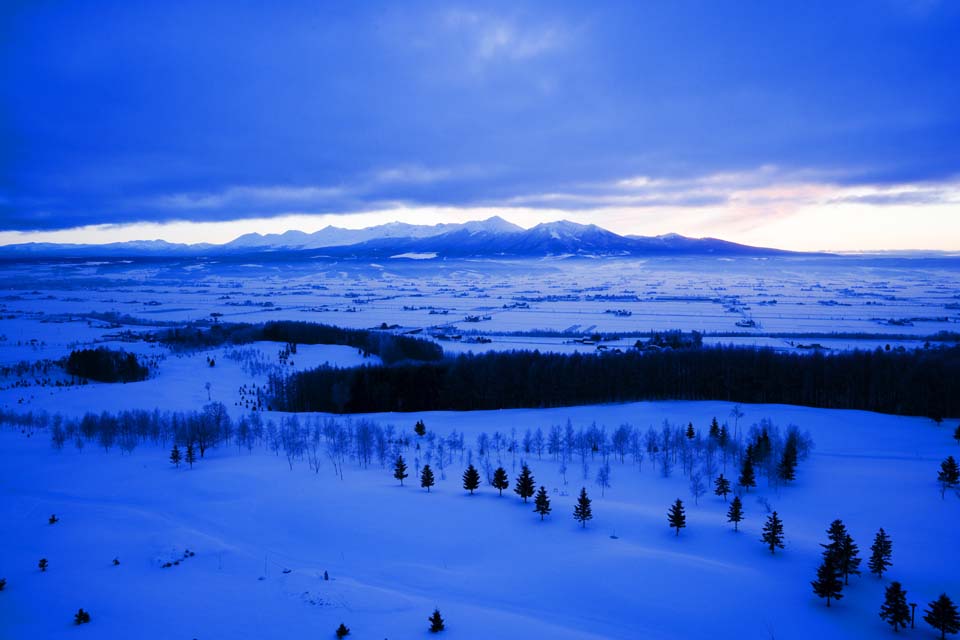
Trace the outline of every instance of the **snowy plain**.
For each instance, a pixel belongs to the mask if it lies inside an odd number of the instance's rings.
[[[760,486],[744,496],[746,519],[737,534],[725,520],[727,504],[709,491],[696,505],[681,472],[666,478],[650,462],[613,461],[611,486],[602,493],[595,480],[600,461],[589,457],[586,478],[578,458],[563,475],[552,456],[523,455],[554,504],[544,522],[511,491],[500,497],[486,483],[471,497],[459,483],[468,459],[457,453],[429,494],[411,476],[401,488],[388,467],[347,465],[342,481],[328,463],[317,472],[258,446],[251,452],[221,445],[190,469],[171,466],[167,448],[143,444],[127,455],[90,446],[53,450],[47,432],[0,425],[0,576],[9,581],[0,598],[0,638],[326,638],[343,621],[357,638],[428,638],[426,617],[439,606],[450,638],[874,638],[893,633],[877,616],[885,583],[898,579],[921,608],[943,591],[960,600],[960,499],[950,492],[942,500],[935,479],[940,460],[960,450],[951,435],[960,417],[951,417],[939,428],[930,419],[777,405],[743,405],[743,429],[764,419],[809,431],[815,447],[789,487]],[[60,359],[79,346],[106,345],[150,356],[157,366],[145,382],[56,387],[12,373],[0,379],[0,408],[9,411],[43,411],[71,416],[128,409],[194,411],[211,401],[222,401],[235,419],[246,413],[239,389],[264,383],[267,372],[377,363],[349,347],[301,345],[291,364],[277,358],[283,345],[266,342],[180,354],[132,335],[222,313],[222,321],[306,320],[368,329],[387,322],[423,335],[480,332],[492,342],[440,341],[446,351],[527,348],[564,352],[597,350],[562,336],[516,335],[520,332],[638,332],[676,328],[718,332],[704,341],[792,348],[814,341],[829,349],[917,346],[939,330],[956,331],[960,317],[960,271],[952,261],[855,260],[844,271],[827,259],[773,261],[539,262],[528,265],[402,261],[380,264],[11,264],[0,269],[0,365]],[[410,435],[418,418],[440,437],[456,430],[473,450],[479,434],[565,425],[660,427],[664,421],[705,431],[712,417],[734,426],[733,405],[717,402],[659,402],[549,409],[366,415]],[[893,537],[893,569],[883,580],[857,576],[830,610],[810,590],[828,524],[843,518],[865,556],[879,526]],[[786,548],[772,556],[758,538],[769,505],[785,520]],[[570,515],[581,485],[593,497],[595,518],[583,530]],[[678,537],[667,527],[666,509],[678,496],[687,505],[689,524]],[[71,617],[79,606],[92,612],[93,624],[75,627]],[[520,468],[521,455],[501,454],[512,482]],[[196,553],[171,569],[160,567],[188,550]],[[918,618],[917,637],[935,637]],[[51,561],[47,573],[36,569],[41,556]],[[263,418],[279,422],[284,415],[266,411]]]

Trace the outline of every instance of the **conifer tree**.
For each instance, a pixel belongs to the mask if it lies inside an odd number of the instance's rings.
[[[493,476],[492,485],[498,489],[500,497],[502,495],[502,490],[509,488],[509,481],[507,473],[503,467],[498,467],[495,471]]]
[[[770,550],[773,555],[776,548],[784,549],[783,538],[783,522],[779,518],[777,512],[774,510],[767,520],[762,530],[762,540]]]
[[[407,472],[407,466],[401,454],[396,458],[394,469],[394,473],[393,477],[399,480],[402,487],[404,479],[410,475]]]
[[[892,541],[883,528],[880,528],[871,547],[871,556],[868,562],[869,571],[881,578],[888,567],[892,565],[891,559],[892,553]]]
[[[521,473],[517,479],[514,490],[523,500],[526,504],[528,498],[533,496],[535,491],[535,486],[534,479],[528,466],[525,463],[522,467]]]
[[[738,485],[749,491],[749,488],[756,486],[755,472],[754,472],[752,456],[753,455],[752,446],[748,446],[748,452],[743,458],[741,472],[738,481]]]
[[[715,495],[722,496],[726,502],[727,496],[731,491],[730,482],[722,473],[715,479],[715,489],[714,491]]]
[[[941,487],[941,497],[943,498],[947,489],[957,486],[960,481],[960,468],[955,458],[951,455],[946,458],[941,464],[940,470],[938,473],[938,481]]]
[[[469,491],[471,495],[479,487],[480,481],[480,476],[476,468],[471,463],[463,474],[463,488]]]
[[[38,567],[41,572],[46,572],[46,571],[48,567],[48,560],[45,558],[41,558],[38,563]]]
[[[894,581],[885,589],[885,600],[881,607],[879,615],[886,622],[892,626],[895,633],[900,627],[905,628],[910,623],[911,617],[911,612],[906,599],[906,593],[899,582]]]
[[[337,638],[343,638],[350,635],[350,629],[344,625],[346,624],[341,623],[335,632]]]
[[[178,446],[175,443],[173,447],[170,454],[170,462],[174,464],[178,469],[181,462],[181,453]]]
[[[956,607],[948,596],[945,593],[940,595],[938,599],[930,603],[923,619],[935,629],[941,632],[941,639],[943,640],[947,633],[956,634],[960,631],[960,616]]]
[[[196,460],[195,452],[192,441],[188,443],[186,453],[185,460],[192,470],[192,466]]]
[[[2,591],[5,589],[7,582],[8,581],[4,578],[0,578],[0,591]]]
[[[89,623],[91,620],[90,614],[82,608],[80,608],[74,617],[74,624],[79,625]]]
[[[426,434],[426,430],[424,422],[422,420],[418,420],[416,424],[414,429],[416,434],[421,437]]]
[[[716,417],[713,417],[710,425],[708,434],[711,439],[716,440],[720,437],[720,428]]]
[[[574,517],[576,521],[580,522],[583,528],[585,528],[586,522],[592,518],[591,500],[588,498],[585,486],[581,491],[574,509]]]
[[[958,425],[955,430],[953,436],[955,440],[959,445],[960,443],[960,425]]]
[[[688,439],[693,440],[695,437],[695,431],[692,422],[690,422],[687,427],[685,434]]]
[[[826,598],[828,608],[832,599],[838,600],[843,597],[842,592],[843,585],[836,564],[834,556],[830,555],[825,555],[822,562],[817,571],[817,576],[815,581],[811,582],[814,592],[819,597]]]
[[[797,464],[798,455],[796,437],[793,432],[788,436],[781,459],[777,467],[777,478],[784,482],[790,482],[794,480],[796,476],[795,471]]]
[[[434,475],[429,465],[428,464],[423,467],[421,474],[421,487],[426,488],[429,493],[430,491],[430,487],[434,486],[435,482]]]
[[[859,565],[861,564],[861,560],[858,555],[859,549],[848,532],[845,536],[840,546],[839,565],[840,570],[843,575],[845,584],[849,584],[849,575],[860,575]]]
[[[743,520],[742,502],[739,496],[735,496],[731,502],[727,516],[727,521],[735,523],[735,531],[738,531],[738,523]]]
[[[435,609],[432,615],[428,619],[431,624],[429,631],[433,633],[436,633],[444,630],[445,626],[445,623],[439,611],[439,609]]]
[[[541,486],[535,497],[535,511],[541,515],[541,520],[543,520],[545,515],[549,514],[551,510],[550,500],[545,487]]]
[[[686,522],[685,511],[683,505],[682,500],[678,498],[668,511],[668,520],[670,527],[676,529],[676,536],[679,536],[680,529],[686,527]]]

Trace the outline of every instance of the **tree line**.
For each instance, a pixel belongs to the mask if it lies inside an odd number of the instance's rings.
[[[417,361],[436,361],[443,357],[442,347],[431,341],[377,330],[352,329],[301,321],[271,321],[257,324],[216,322],[205,328],[199,325],[170,329],[155,335],[155,339],[174,349],[208,348],[228,344],[243,344],[260,341],[268,341],[292,344],[315,344],[342,345],[357,348],[365,354],[378,355],[386,365],[408,360]]]
[[[103,382],[132,382],[145,380],[149,374],[149,367],[140,362],[135,354],[120,350],[99,347],[94,349],[82,349],[72,351],[66,360],[64,367],[68,374]]]
[[[465,354],[437,361],[344,369],[326,367],[270,378],[269,388],[276,408],[294,412],[364,413],[369,412],[532,408],[649,400],[719,400],[748,403],[781,403],[825,408],[856,409],[903,415],[920,415],[940,420],[945,416],[960,415],[960,346],[899,352],[883,350],[804,354],[784,353],[770,349],[723,346],[700,349],[590,354],[559,354],[534,351]]]

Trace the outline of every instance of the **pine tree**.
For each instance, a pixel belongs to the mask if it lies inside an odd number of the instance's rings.
[[[840,560],[839,567],[843,575],[845,584],[849,584],[849,575],[860,575],[859,565],[862,564],[858,554],[859,550],[858,547],[849,534],[846,534],[840,546]]]
[[[958,425],[955,430],[953,436],[955,440],[959,445],[960,443],[960,425]]]
[[[41,558],[38,563],[38,567],[41,572],[46,572],[46,571],[48,567],[48,560],[45,558]]]
[[[435,609],[432,615],[428,619],[431,624],[429,631],[433,633],[436,633],[444,630],[445,624],[443,619],[439,611],[439,609]]]
[[[74,617],[74,624],[77,625],[89,623],[91,619],[90,614],[82,608],[80,608]]]
[[[811,582],[814,592],[818,597],[826,598],[828,608],[832,599],[838,600],[843,597],[842,592],[843,585],[836,565],[834,556],[830,555],[825,555],[822,563],[817,571],[817,577],[815,581]]]
[[[941,639],[944,639],[947,633],[954,634],[960,632],[960,616],[956,607],[948,596],[945,593],[940,595],[938,599],[930,603],[923,619],[935,629],[941,632]]]
[[[720,437],[720,428],[716,417],[713,417],[710,425],[708,434],[711,439],[716,440]]]
[[[833,558],[835,567],[840,571],[841,570],[840,563],[841,552],[847,533],[845,526],[841,520],[837,519],[832,522],[827,531],[827,535],[830,542],[819,545],[824,548],[823,557],[829,556]]]
[[[421,474],[421,487],[426,488],[429,493],[430,491],[430,487],[434,486],[435,482],[434,475],[429,465],[424,465]]]
[[[783,522],[779,518],[777,512],[775,510],[768,518],[762,530],[762,540],[768,547],[773,555],[776,548],[784,549],[783,538]]]
[[[414,429],[416,434],[421,437],[426,434],[426,430],[424,422],[422,420],[418,420],[416,424]]]
[[[889,536],[885,532],[883,528],[880,528],[871,547],[871,556],[868,562],[868,566],[871,573],[875,574],[878,578],[882,578],[884,572],[888,567],[892,565],[891,559],[892,553],[892,542]]]
[[[186,453],[185,460],[192,470],[192,466],[196,460],[195,452],[192,441],[188,443]]]
[[[545,487],[541,486],[535,497],[535,511],[541,515],[541,520],[543,520],[545,515],[549,514],[551,511],[550,500]]]
[[[726,503],[727,497],[731,489],[729,480],[725,478],[722,473],[715,479],[715,489],[714,491],[715,495],[722,496]]]
[[[901,628],[905,628],[910,623],[911,617],[911,612],[907,602],[906,593],[899,582],[894,581],[885,589],[885,600],[881,607],[879,615],[886,622],[892,626],[895,632]]]
[[[957,486],[960,481],[960,468],[955,458],[951,455],[946,458],[941,464],[940,470],[938,473],[938,481],[941,487],[941,497],[943,498],[947,489]]]
[[[469,491],[471,495],[480,485],[480,476],[476,468],[471,463],[463,474],[463,488]]]
[[[787,439],[781,459],[777,467],[777,475],[778,479],[784,482],[790,482],[794,480],[796,476],[795,471],[797,464],[798,453],[797,450],[796,436],[791,433]]]
[[[587,521],[592,519],[592,515],[591,500],[588,498],[585,486],[581,491],[574,509],[574,516],[575,520],[581,523],[584,529]]]
[[[686,527],[686,518],[682,500],[678,498],[674,504],[670,508],[668,512],[668,520],[670,527],[676,529],[676,536],[679,536],[680,529]]]
[[[509,488],[509,481],[507,473],[503,467],[498,467],[495,471],[493,476],[492,485],[498,489],[500,497],[502,495],[502,490]]]
[[[181,462],[181,453],[178,446],[175,444],[170,454],[170,462],[174,464],[178,469]]]
[[[756,487],[756,481],[752,457],[753,453],[752,446],[748,446],[748,453],[744,456],[740,475],[738,481],[738,485],[745,488],[748,492],[750,487]]]
[[[727,516],[727,521],[735,523],[735,531],[738,531],[738,523],[743,520],[742,502],[739,496],[735,496],[730,505]]]
[[[5,589],[7,582],[8,581],[4,578],[0,578],[0,591],[2,591]]]
[[[397,456],[394,468],[394,473],[393,477],[399,480],[402,487],[404,479],[410,475],[407,473],[407,466],[401,454]]]
[[[350,634],[350,629],[344,625],[346,624],[341,623],[335,632],[337,638],[344,638]]]
[[[514,490],[523,500],[526,504],[528,498],[534,495],[535,489],[534,479],[530,470],[525,463],[522,467],[521,474],[518,476]]]
[[[685,434],[688,439],[693,440],[695,437],[695,431],[692,422],[690,422],[687,427]]]

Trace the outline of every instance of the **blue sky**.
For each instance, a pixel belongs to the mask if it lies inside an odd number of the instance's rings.
[[[157,236],[179,241],[221,241],[250,230],[275,233],[293,225],[308,230],[330,223],[353,227],[396,219],[418,222],[456,221],[499,213],[523,225],[560,218],[596,223],[622,233],[681,233],[809,249],[960,248],[960,3],[931,0],[732,2],[672,1],[640,3],[260,2],[6,2],[0,15],[0,242],[35,240],[105,241]]]

